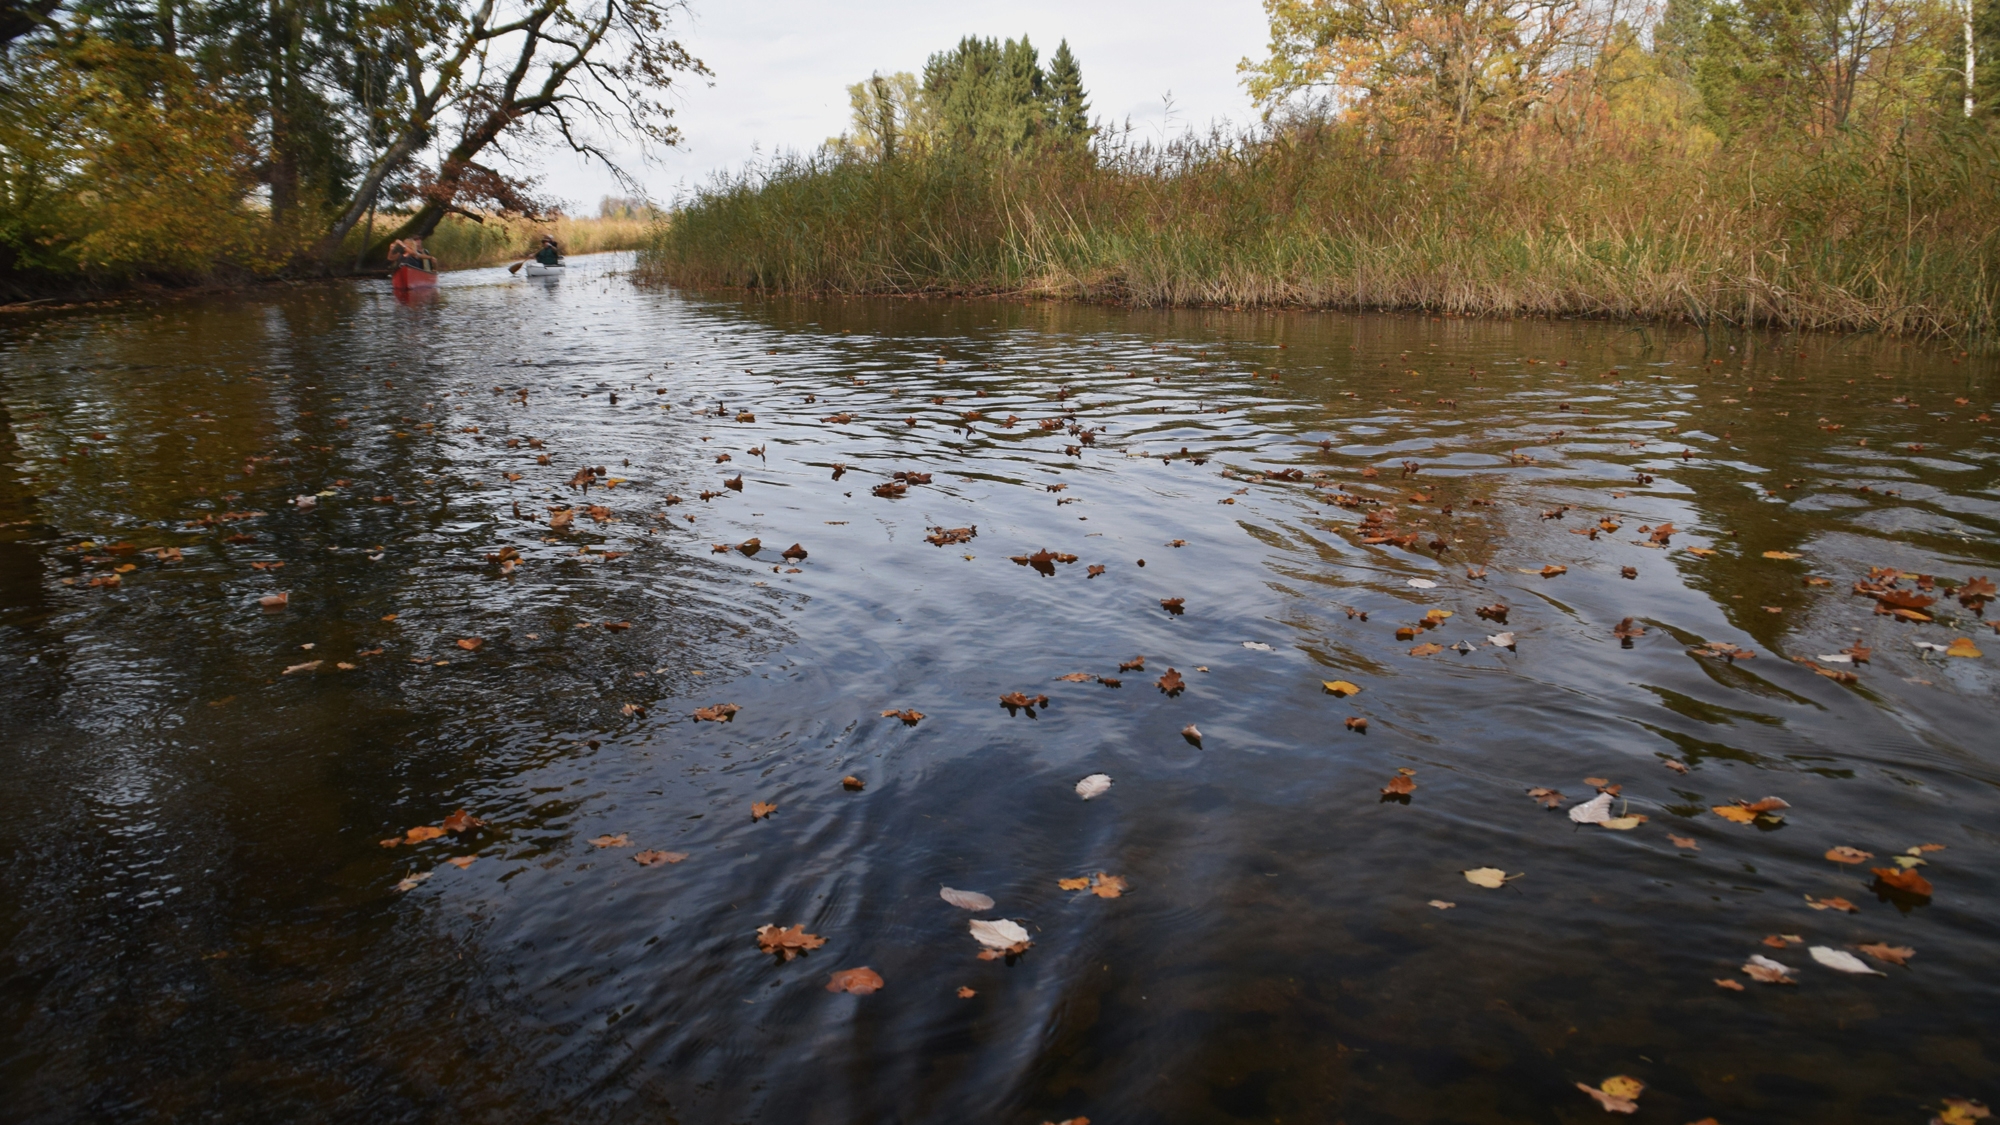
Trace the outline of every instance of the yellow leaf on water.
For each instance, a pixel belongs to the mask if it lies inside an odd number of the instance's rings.
[[[1462,875],[1471,884],[1490,889],[1496,889],[1502,886],[1509,878],[1502,869],[1487,867],[1464,870]],[[1518,874],[1512,878],[1519,878]]]
[[[1783,551],[1772,550],[1763,552],[1761,556],[1768,559],[1785,560],[1795,560],[1803,556],[1796,553]]]
[[[1965,637],[1954,638],[1945,651],[1945,655],[1952,657],[1978,658],[1983,655],[1970,639]]]
[[[1749,823],[1756,818],[1756,813],[1740,805],[1713,806],[1712,811],[1719,816],[1737,823]]]
[[[1688,549],[1688,553],[1704,558],[1712,556],[1718,553],[1716,550],[1708,548],[1692,547]]]
[[[1428,656],[1443,651],[1442,646],[1434,643],[1426,642],[1409,650],[1410,655],[1417,656]]]
[[[1336,680],[1332,681],[1321,681],[1324,690],[1335,695],[1344,697],[1358,694],[1362,689],[1357,685],[1345,680]]]
[[[1600,1089],[1615,1097],[1634,1099],[1646,1088],[1644,1083],[1632,1077],[1620,1075],[1608,1079],[1601,1084]]]

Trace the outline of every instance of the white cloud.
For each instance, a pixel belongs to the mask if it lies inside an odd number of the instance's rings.
[[[1094,116],[1135,125],[1143,135],[1158,136],[1223,120],[1247,123],[1253,112],[1234,71],[1239,58],[1262,56],[1267,28],[1257,0],[1113,0],[938,3],[915,0],[876,0],[855,4],[776,0],[736,4],[695,0],[679,38],[716,73],[712,86],[692,82],[681,91],[676,119],[686,138],[680,149],[657,152],[650,167],[630,158],[626,163],[656,199],[666,199],[722,169],[736,169],[756,153],[813,148],[848,125],[845,87],[875,71],[920,73],[925,57],[969,34],[1006,38],[1028,34],[1045,59],[1065,37],[1081,62]],[[544,150],[540,167],[546,189],[592,213],[598,196],[617,191],[611,176],[564,151]]]

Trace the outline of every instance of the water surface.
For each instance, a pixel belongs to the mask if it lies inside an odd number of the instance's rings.
[[[7,707],[0,757],[0,1088],[8,1121],[899,1122],[1602,1121],[1576,1083],[1642,1079],[1639,1121],[1924,1121],[1945,1097],[2000,1098],[1994,633],[1952,588],[2000,568],[1993,360],[1884,340],[1754,337],[1604,324],[960,303],[765,301],[634,288],[608,255],[547,283],[469,271],[413,303],[372,282],[18,318],[0,328],[0,681]],[[1880,942],[1917,951],[1882,977],[1835,973],[1806,952]],[[978,960],[971,919],[1016,919],[1035,944],[1014,959]],[[1853,587],[1889,567],[1933,621],[1898,619]],[[757,928],[800,923],[826,945],[789,964],[758,950]],[[1920,843],[1931,896],[1894,891],[1869,870]],[[1620,832],[1568,818],[1601,785],[1641,824]],[[888,982],[872,996],[829,993],[833,971],[868,965]],[[485,828],[384,848],[462,807]],[[1712,808],[1774,795],[1783,819],[1734,824]],[[1754,953],[1793,967],[1797,985],[1759,985],[1738,969]],[[1100,872],[1126,880],[1116,899],[1058,886]],[[992,896],[985,913],[943,902],[943,884]],[[1483,890],[1460,873],[1485,866],[1519,877]],[[1756,652],[1735,662],[1694,652],[1719,641]],[[1876,855],[1857,867],[1822,858],[1842,844]],[[1031,714],[1001,706],[1010,692],[1050,697]],[[1073,786],[1098,772],[1113,786],[1086,803]],[[1413,770],[1407,802],[1380,791]],[[1990,655],[1946,657],[1959,636]]]

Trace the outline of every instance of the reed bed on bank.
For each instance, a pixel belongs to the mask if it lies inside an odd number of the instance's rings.
[[[1989,338],[2000,306],[2000,164],[1990,143],[1972,134],[1887,146],[1829,144],[1792,152],[1699,151],[1636,139],[1571,143],[1529,136],[1459,154],[1396,154],[1339,125],[1245,137],[1215,136],[1108,153],[1077,150],[998,160],[951,153],[885,161],[825,154],[787,157],[708,184],[655,228],[640,256],[644,274],[670,284],[865,294],[1003,294],[1121,301],[1144,305],[1273,305],[1505,315],[1580,315]]]
[[[424,244],[445,270],[474,268],[518,261],[533,254],[543,234],[554,234],[565,255],[636,249],[648,245],[653,233],[651,222],[642,218],[559,218],[544,222],[514,218],[488,217],[481,223],[456,214],[446,216]],[[358,254],[368,231],[361,226],[347,241],[347,253]],[[376,234],[400,221],[402,216],[378,216]]]

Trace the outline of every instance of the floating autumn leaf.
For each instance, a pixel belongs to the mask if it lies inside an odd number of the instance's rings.
[[[1198,748],[1202,745],[1202,734],[1194,723],[1190,723],[1182,729],[1180,733],[1185,741]]]
[[[1646,630],[1641,626],[1637,625],[1632,617],[1626,616],[1613,629],[1613,636],[1622,640],[1627,640],[1645,635]]]
[[[1411,656],[1428,656],[1443,651],[1443,647],[1435,643],[1427,642],[1408,650]]]
[[[975,990],[967,986],[960,986],[956,993],[959,998],[971,998],[977,995]]]
[[[781,552],[781,557],[787,560],[795,562],[803,560],[808,557],[808,551],[801,546],[798,542]]]
[[[1438,899],[1433,899],[1428,901],[1427,905],[1440,910],[1446,910],[1455,908],[1456,903],[1450,901]]]
[[[1625,1076],[1616,1076],[1605,1081],[1601,1087],[1593,1087],[1581,1082],[1576,1083],[1577,1088],[1589,1095],[1606,1111],[1629,1114],[1636,1112],[1638,1107],[1636,1099],[1645,1088],[1644,1082]]]
[[[1752,955],[1739,971],[1761,983],[1780,985],[1794,985],[1798,982],[1791,976],[1792,971],[1790,967],[1760,955]]]
[[[478,650],[484,643],[483,638],[465,638],[459,639],[456,643],[457,647],[469,652]]]
[[[1064,878],[1058,880],[1059,888],[1068,891],[1074,891],[1087,890],[1092,882],[1089,876]]]
[[[1387,797],[1406,796],[1414,792],[1416,785],[1413,775],[1414,771],[1407,768],[1399,768],[1397,775],[1389,779],[1388,783],[1379,792]]]
[[[1360,693],[1362,689],[1357,685],[1345,680],[1322,681],[1323,691],[1339,697],[1351,696]]]
[[[1975,1099],[1946,1098],[1941,1100],[1945,1108],[1940,1112],[1939,1116],[1932,1119],[1931,1125],[1974,1125],[1990,1116],[1990,1111],[1987,1106]]]
[[[1795,560],[1803,556],[1796,553],[1783,551],[1772,550],[1762,552],[1762,557],[1767,559],[1784,560]]]
[[[1094,564],[1087,567],[1087,578],[1094,578],[1105,573],[1107,568],[1103,565],[1096,565]]]
[[[1523,872],[1510,876],[1501,869],[1489,867],[1483,867],[1461,871],[1467,882],[1488,889],[1497,889],[1507,882],[1522,877]]]
[[[736,704],[718,704],[707,707],[700,708],[693,712],[693,717],[698,721],[721,722],[732,722],[734,716],[742,709]]]
[[[1700,851],[1698,843],[1694,838],[1668,833],[1668,839],[1678,848],[1695,851]]]
[[[882,988],[885,983],[882,977],[870,968],[864,966],[832,973],[826,988],[830,992],[847,992],[858,995],[870,994]]]
[[[281,674],[286,675],[313,671],[321,666],[325,662],[322,660],[314,660],[308,662],[287,666]]]
[[[1844,864],[1858,864],[1874,857],[1874,853],[1864,851],[1845,845],[1831,848],[1824,855],[1825,859]]]
[[[1112,786],[1112,780],[1108,774],[1095,773],[1082,778],[1074,787],[1078,795],[1085,800],[1090,800],[1105,793]]]
[[[1544,566],[1539,572],[1544,578],[1548,578],[1567,573],[1567,567],[1559,565],[1550,564]]]
[[[1745,991],[1745,987],[1738,982],[1730,979],[1720,978],[1715,978],[1713,981],[1717,986],[1727,990],[1739,992]]]
[[[1841,972],[1859,975],[1869,975],[1886,976],[1886,974],[1874,969],[1858,958],[1845,951],[1826,946],[1811,946],[1809,952],[1814,961],[1825,967]]]
[[[1803,897],[1809,907],[1815,910],[1834,910],[1850,913],[1859,913],[1859,907],[1843,897],[1832,897],[1818,898],[1808,895]]]
[[[1771,824],[1779,823],[1783,819],[1778,810],[1790,808],[1789,804],[1781,799],[1768,796],[1754,803],[1739,800],[1733,805],[1716,806],[1711,810],[1718,815],[1733,822],[1747,824],[1760,818]]]
[[[417,844],[443,836],[446,832],[445,828],[427,825],[414,827],[408,830],[402,839],[403,844]]]
[[[1497,603],[1489,606],[1477,607],[1475,611],[1478,617],[1503,625],[1507,624],[1509,609],[1505,604]]]
[[[969,932],[985,948],[979,955],[981,959],[990,960],[1025,952],[1033,944],[1026,930],[1015,922],[1005,919],[992,920],[970,920]]]
[[[1803,938],[1798,935],[1790,935],[1772,934],[1765,937],[1761,943],[1774,948],[1783,949],[1792,944],[1802,943]]]
[[[394,889],[400,892],[408,892],[424,881],[431,877],[432,872],[414,872],[407,876],[397,883]]]
[[[687,853],[665,851],[659,850],[644,850],[634,854],[633,860],[641,866],[652,866],[664,864],[676,864],[684,860],[688,857]]]
[[[1019,691],[1000,696],[1000,704],[1006,708],[1011,716],[1025,710],[1030,719],[1035,717],[1035,707],[1045,707],[1049,704],[1049,698],[1044,693],[1031,697]]]
[[[467,856],[448,857],[446,862],[461,869],[465,869],[470,867],[475,862],[478,857],[474,855],[465,855]]]
[[[1898,891],[1922,897],[1930,897],[1933,893],[1932,884],[1914,869],[1880,868],[1870,868],[1882,884]]]
[[[857,792],[862,791],[865,787],[865,782],[857,776],[849,775],[842,779],[843,788],[849,791]]]
[[[1133,658],[1132,660],[1121,662],[1119,668],[1120,672],[1143,671],[1146,658],[1142,655]]]
[[[288,591],[259,597],[259,606],[267,610],[275,610],[287,608],[289,596]]]
[[[1916,951],[1911,947],[1893,946],[1882,943],[1859,944],[1856,948],[1880,961],[1901,966],[1907,965],[1908,959],[1914,956]]]
[[[1346,729],[1357,732],[1365,733],[1368,725],[1368,719],[1364,717],[1350,716],[1343,721]]]
[[[778,807],[775,803],[753,802],[752,808],[753,820],[760,820],[768,817],[776,811]]]
[[[465,809],[461,808],[444,818],[441,823],[442,830],[455,834],[463,834],[483,826],[487,823],[480,818],[470,815]]]
[[[1552,810],[1558,808],[1565,798],[1563,794],[1558,791],[1544,787],[1533,787],[1526,790],[1526,795],[1542,804],[1544,808]]]
[[[788,962],[796,957],[826,944],[825,939],[805,932],[801,923],[788,928],[781,928],[773,924],[765,924],[756,931],[757,942],[761,951],[778,955]]]
[[[1964,637],[1958,637],[1951,641],[1945,650],[1945,655],[1949,657],[1972,658],[1979,658],[1983,655],[1970,638]]]
[[[628,834],[624,833],[613,835],[602,835],[589,841],[594,846],[600,848],[621,848],[630,846]]]
[[[981,893],[954,889],[947,886],[940,886],[940,897],[949,904],[962,909],[976,911],[991,910],[995,904],[993,898]]]
[[[881,712],[881,717],[893,717],[899,719],[907,726],[914,726],[926,716],[922,713],[909,708],[905,710],[886,710]]]
[[[754,537],[735,545],[734,549],[748,557],[753,556],[761,549],[761,540]]]
[[[1176,669],[1170,667],[1156,682],[1156,686],[1164,693],[1171,697],[1177,696],[1186,688],[1183,678]]]
[[[1160,606],[1171,615],[1181,615],[1184,611],[1184,598],[1177,597],[1160,599]]]
[[[1056,678],[1061,682],[1087,682],[1096,678],[1092,673],[1084,672],[1073,672]]]

